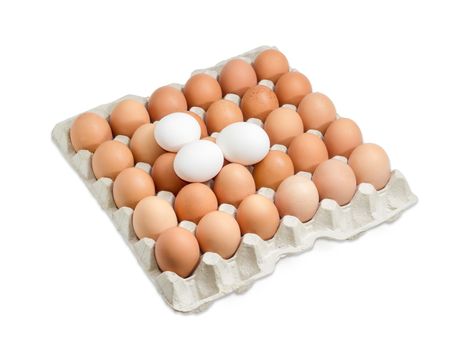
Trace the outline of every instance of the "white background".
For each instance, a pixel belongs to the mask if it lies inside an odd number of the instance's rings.
[[[463,181],[462,160],[463,142],[464,20],[458,1],[389,1],[381,5],[371,1],[267,1],[262,3],[247,1],[150,1],[77,1],[2,1],[0,7],[0,120],[1,142],[0,203],[0,349],[146,349],[150,348],[223,349],[311,348],[316,349],[464,349],[464,276]],[[156,292],[105,215],[50,140],[53,124],[87,109],[129,93],[147,95],[163,84],[186,81],[191,71],[264,44],[276,45],[287,55],[291,64],[309,77],[315,90],[331,96],[340,115],[354,118],[363,130],[365,140],[382,145],[390,155],[393,167],[403,171],[420,202],[393,224],[380,226],[352,243],[318,242],[313,251],[281,261],[273,275],[256,283],[249,292],[219,300],[203,314],[186,316],[172,311]]]

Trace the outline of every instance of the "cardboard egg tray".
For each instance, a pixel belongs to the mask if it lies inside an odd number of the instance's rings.
[[[139,240],[135,235],[132,224],[133,209],[125,207],[117,209],[113,200],[112,191],[113,180],[106,178],[96,180],[91,167],[92,152],[83,150],[75,152],[70,142],[69,131],[76,116],[56,125],[52,133],[52,138],[69,164],[75,169],[103,209],[108,215],[136,257],[140,265],[171,307],[182,312],[202,311],[215,300],[233,292],[240,293],[248,289],[254,281],[272,273],[278,260],[282,257],[311,249],[317,239],[345,240],[355,238],[365,231],[382,223],[396,220],[402,212],[417,202],[417,197],[412,193],[404,176],[397,170],[392,171],[391,178],[384,189],[377,192],[371,184],[360,184],[354,197],[349,204],[341,207],[334,201],[329,199],[322,200],[316,214],[309,222],[303,223],[293,216],[286,216],[282,219],[277,232],[272,239],[264,241],[254,233],[245,234],[236,253],[232,258],[225,260],[217,254],[208,252],[202,255],[201,260],[193,275],[185,279],[172,272],[160,272],[154,257],[154,240],[147,238]],[[147,97],[128,95],[113,102],[89,110],[107,119],[116,104],[125,99],[134,99],[143,103],[147,103]],[[238,56],[251,63],[259,53],[270,47],[261,47]],[[216,77],[227,60],[213,67],[193,72],[193,74],[204,72]],[[156,194],[173,204],[175,197],[171,192],[161,191]],[[272,200],[274,196],[274,190],[262,187],[258,192]],[[232,205],[222,204],[219,209],[234,216],[236,209]],[[188,221],[183,221],[178,224],[194,233],[196,225]],[[139,163],[135,166],[150,173],[151,166],[145,163]],[[198,107],[191,107],[192,111],[204,118],[205,111]],[[225,98],[239,104],[240,96],[229,94]],[[129,138],[116,135],[115,140],[128,144]],[[273,88],[273,82],[264,80],[259,83]],[[272,148],[285,152],[285,146],[276,145]],[[251,118],[247,121],[262,125],[258,119]],[[311,177],[309,173],[301,172],[297,175]],[[321,136],[317,131],[309,130],[308,132]],[[183,85],[171,85],[180,89]],[[336,157],[341,161],[347,161],[342,157]],[[286,108],[297,108],[287,104]]]

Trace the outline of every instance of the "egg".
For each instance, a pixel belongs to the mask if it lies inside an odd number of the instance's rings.
[[[200,73],[192,76],[186,83],[183,90],[185,96],[187,100],[188,106],[190,108],[194,106],[201,107],[206,111],[212,103],[222,98],[222,91],[220,86],[217,80],[209,75],[204,73]]]
[[[275,86],[275,94],[277,95],[280,105],[287,104],[291,104],[297,106],[303,98],[306,95],[312,92],[312,88],[310,82],[306,76],[299,72],[294,71],[286,73],[279,78]]]
[[[338,155],[348,158],[354,149],[363,142],[361,131],[357,125],[353,120],[346,118],[340,118],[331,123],[324,134],[324,140],[330,157]]]
[[[298,113],[288,108],[281,107],[271,112],[266,119],[264,125],[264,129],[269,136],[271,145],[278,144],[284,145],[288,147],[293,138],[303,133],[303,123]]]
[[[190,111],[188,111],[184,113],[186,113],[193,117],[196,120],[200,127],[200,137],[203,138],[208,136],[208,133],[206,125],[204,121],[201,116],[200,117],[197,113]]]
[[[154,136],[157,143],[164,149],[171,152],[176,152],[183,146],[190,142],[200,139],[201,133],[201,128],[195,118],[184,112],[175,112],[164,117],[157,123],[154,132]]]
[[[330,159],[323,162],[315,169],[312,179],[318,190],[320,198],[324,199],[328,198],[336,201],[341,206],[348,204],[353,197],[356,191],[356,178],[352,169],[343,161],[336,159]]]
[[[216,143],[220,148],[228,161],[238,163],[244,165],[251,165],[260,161],[265,157],[269,150],[270,144],[269,138],[265,131],[260,127],[254,124],[245,122],[239,122],[228,125],[216,136]]]
[[[144,171],[138,168],[132,167],[123,170],[116,178],[113,184],[113,196],[115,203],[118,208],[127,207],[134,209],[139,201],[146,197],[155,195],[155,186],[151,176]]]
[[[219,77],[219,81],[223,94],[233,93],[241,97],[245,92],[249,88],[257,84],[257,77],[255,72],[252,66],[248,63],[241,59],[232,59],[224,65],[220,73]]]
[[[224,161],[223,153],[217,144],[211,142],[206,140],[196,140],[198,141],[191,142],[182,147],[178,152],[174,160],[174,172],[182,179],[189,182],[204,182],[209,180],[216,176],[222,168]]]
[[[170,271],[175,273],[181,277],[185,278],[192,274],[198,264],[200,257],[200,250],[198,242],[192,233],[180,227],[173,227],[162,232],[155,245],[155,257],[157,264],[161,271]]]
[[[178,177],[174,170],[174,161],[176,154],[174,153],[164,153],[156,159],[154,163],[152,168],[151,175],[154,181],[157,191],[169,191],[175,195],[179,192],[181,188],[188,184],[187,182]]]
[[[109,120],[110,125],[114,135],[123,135],[131,137],[138,127],[144,124],[150,123],[150,117],[146,108],[145,105],[137,101],[131,99],[127,99],[118,103],[112,110]]]
[[[243,115],[241,110],[239,106],[233,102],[228,100],[221,99],[215,102],[211,105],[206,113],[205,120],[207,129],[210,134],[214,132],[219,132],[225,127],[233,123],[243,121]]]
[[[377,191],[385,187],[390,178],[391,170],[389,157],[383,148],[375,144],[369,143],[365,144],[362,144],[356,147],[351,154],[348,161],[348,165],[352,168],[356,176],[357,184],[364,183],[369,183],[373,185]]]
[[[241,100],[240,107],[243,113],[244,119],[246,120],[250,118],[256,118],[264,121],[269,113],[275,109],[279,107],[279,102],[277,97],[275,93],[269,88],[265,86],[261,85],[257,85],[250,88],[246,91]]]
[[[201,218],[196,229],[196,237],[202,252],[213,252],[219,254],[222,258],[227,259],[233,256],[240,244],[241,238],[241,233],[239,225],[232,215],[219,211],[212,211]]]
[[[130,141],[129,147],[134,157],[136,163],[143,162],[152,165],[159,156],[165,152],[157,143],[154,136],[155,124],[149,123],[141,126],[135,131]]]
[[[330,123],[336,119],[336,110],[332,101],[325,95],[319,92],[315,92],[307,95],[302,99],[298,106],[298,112],[303,122],[305,131],[312,129],[317,130],[324,134]]]
[[[274,236],[278,228],[280,221],[278,210],[272,201],[261,195],[257,194],[252,194],[245,198],[238,207],[236,215],[236,219],[240,227],[242,235],[248,233],[253,233],[258,235],[264,240],[268,240]]]
[[[96,178],[98,179],[104,177],[114,180],[120,172],[127,168],[134,167],[134,158],[129,148],[124,144],[115,140],[110,140],[103,143],[97,148],[92,158],[92,169]]]
[[[218,206],[217,198],[212,190],[207,185],[200,183],[191,183],[182,188],[177,195],[175,201],[174,208],[179,220],[187,220],[196,223],[198,223],[203,216],[212,211],[217,210]]]
[[[293,164],[289,156],[284,152],[276,150],[271,150],[262,161],[255,165],[252,173],[257,189],[264,187],[270,188],[276,190],[282,181],[286,178],[294,174],[294,169]]]
[[[234,163],[232,163],[223,167],[215,179],[213,189],[220,204],[225,203],[234,205],[236,208],[245,197],[256,192],[256,186],[253,177],[248,169],[242,165]]]
[[[317,166],[324,161],[328,159],[328,152],[325,143],[318,136],[308,133],[303,133],[303,134],[296,136],[289,145],[287,154],[288,154],[292,161],[294,166],[295,172],[303,171],[313,173]]]
[[[312,181],[308,177],[300,175],[293,175],[281,182],[275,194],[274,202],[279,212],[280,216],[291,215],[297,217],[301,222],[305,222],[311,219],[317,211],[319,203],[319,195],[316,187]]]
[[[71,143],[75,151],[83,150],[87,150],[93,153],[100,144],[113,138],[112,132],[109,124],[104,118],[94,113],[88,112],[80,115],[74,120],[70,129],[70,137]]]
[[[275,84],[281,76],[289,71],[289,64],[287,59],[285,55],[279,51],[275,49],[269,49],[260,53],[256,58],[253,64],[255,70],[259,81],[264,79],[270,80]]]
[[[161,120],[165,116],[172,113],[177,112],[187,111],[187,103],[186,99],[184,95],[180,90],[170,86],[164,86],[155,90],[149,98],[147,108],[149,114],[152,122]]]
[[[159,237],[160,233],[172,227],[176,227],[178,223],[176,215],[171,205],[166,200],[153,196],[149,196],[141,200],[136,206],[134,210],[132,220],[135,233],[139,239],[148,238],[155,240]]]

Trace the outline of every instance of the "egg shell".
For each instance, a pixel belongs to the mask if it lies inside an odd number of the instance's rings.
[[[310,129],[317,130],[324,134],[330,123],[336,119],[336,110],[332,101],[325,95],[319,92],[315,92],[307,95],[302,99],[298,106],[298,112],[303,122],[305,131]]]
[[[255,70],[259,81],[264,79],[272,81],[275,84],[282,75],[289,71],[289,64],[287,59],[285,55],[279,51],[275,49],[269,49],[260,53],[256,58],[253,64]]]
[[[275,109],[279,107],[279,103],[278,99],[276,95],[269,87],[261,85],[257,85],[253,87],[248,89],[243,96],[240,103],[240,107],[243,113],[244,119],[246,120],[250,118],[256,118],[264,121],[269,113]]]
[[[141,125],[150,123],[150,117],[146,108],[145,105],[140,102],[131,99],[127,99],[120,102],[115,106],[110,115],[109,122],[114,135],[123,135],[131,138],[133,134]]]
[[[271,112],[267,117],[264,123],[264,129],[269,136],[271,145],[280,144],[288,147],[292,140],[297,136],[303,133],[304,129],[302,120],[297,112],[289,108],[281,107]]]
[[[219,77],[219,81],[223,94],[233,93],[241,97],[245,92],[249,88],[257,84],[257,77],[255,72],[252,66],[248,63],[241,59],[232,59],[224,65],[220,73]]]
[[[111,140],[103,143],[97,148],[92,158],[92,169],[94,174],[97,179],[104,177],[114,180],[118,175],[123,170],[134,166],[134,158],[129,148],[121,142],[115,140]]]
[[[94,113],[88,112],[80,115],[72,123],[69,134],[71,143],[75,151],[83,150],[87,150],[93,153],[99,145],[106,141],[112,140],[113,137],[111,128],[106,119]]]
[[[363,140],[361,131],[358,126],[353,120],[346,118],[341,118],[332,122],[327,129],[324,135],[324,140],[330,157],[338,156],[343,156],[348,159],[351,153],[358,145],[362,144]]]
[[[124,170],[117,176],[113,184],[113,196],[115,204],[118,208],[127,207],[134,209],[140,200],[146,197],[155,195],[155,186],[151,176],[144,171],[138,168],[132,167]]]
[[[217,210],[218,206],[217,198],[212,190],[207,185],[200,183],[191,183],[182,188],[177,195],[175,199],[174,208],[179,220],[187,220],[196,223],[198,223],[203,216],[212,211]]]
[[[190,111],[188,111],[184,113],[186,113],[193,117],[196,120],[200,127],[201,133],[200,132],[200,137],[203,138],[208,136],[208,133],[206,125],[201,116],[200,117],[197,113]]]
[[[190,108],[194,106],[204,108],[202,109],[207,110],[212,103],[222,98],[222,91],[220,85],[216,79],[205,73],[201,73],[192,76],[186,83],[183,89],[183,92],[187,100],[188,106]]]
[[[151,175],[155,184],[157,191],[168,191],[175,195],[179,192],[181,188],[189,183],[178,177],[174,170],[174,161],[176,154],[174,153],[165,153],[158,157],[152,166]]]
[[[267,187],[276,190],[282,181],[288,177],[295,174],[293,164],[289,156],[284,152],[277,150],[271,150],[262,161],[255,165],[253,169],[253,177],[257,188]]]
[[[141,126],[135,131],[130,141],[129,147],[134,157],[135,163],[142,162],[152,165],[155,161],[161,154],[165,153],[165,150],[159,146],[154,137],[155,124],[149,123]]]
[[[158,121],[165,116],[172,113],[177,112],[187,111],[187,102],[185,97],[182,91],[171,86],[164,86],[155,90],[150,97],[148,101],[147,108],[152,122],[154,121]]]
[[[205,120],[207,129],[210,134],[214,132],[219,132],[225,127],[233,123],[237,122],[241,122],[244,120],[242,112],[239,106],[233,102],[225,99],[222,99],[215,102],[211,105],[206,113]]]
[[[176,215],[173,208],[166,200],[153,196],[149,196],[141,200],[135,207],[132,220],[135,233],[139,239],[148,238],[155,240],[159,237],[160,233],[169,228],[177,226],[178,223]]]
[[[248,169],[240,164],[232,163],[223,167],[215,179],[213,189],[220,204],[225,203],[234,205],[236,208],[245,197],[256,192],[256,186],[252,175]]]
[[[317,166],[324,161],[328,159],[328,152],[325,144],[320,137],[309,133],[305,133],[295,137],[290,144],[287,152],[293,163],[295,172],[303,171],[313,173]]]
[[[275,94],[277,95],[280,105],[289,104],[296,106],[300,103],[304,96],[312,92],[311,84],[307,77],[299,72],[293,71],[284,74],[280,77],[275,86]]]
[[[176,152],[183,146],[190,142],[200,139],[201,133],[201,128],[195,118],[188,114],[183,112],[175,112],[164,117],[158,122],[154,131],[155,141],[164,149],[171,152]]]

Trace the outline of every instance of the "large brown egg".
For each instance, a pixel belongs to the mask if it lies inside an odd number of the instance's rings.
[[[124,135],[132,138],[133,133],[142,125],[150,122],[150,117],[146,108],[145,105],[137,101],[131,99],[127,99],[120,102],[113,108],[109,120],[110,125],[114,135]]]
[[[178,227],[173,227],[162,232],[155,245],[155,256],[158,266],[161,271],[170,271],[175,273],[181,277],[185,278],[192,274],[192,273],[198,264],[200,257],[200,249],[197,241],[193,234],[185,229]]]
[[[117,176],[113,184],[113,196],[115,203],[118,208],[127,207],[134,209],[140,200],[146,197],[155,195],[155,186],[151,176],[144,171],[138,168],[132,167],[124,170]]]
[[[328,152],[324,143],[321,138],[315,135],[307,133],[304,133],[294,138],[290,144],[287,152],[293,163],[295,169],[295,173],[302,171],[313,173],[317,166],[324,161],[328,159]]]
[[[255,183],[252,175],[248,169],[242,165],[234,163],[232,163],[223,167],[215,179],[213,189],[220,204],[225,203],[231,204],[237,207],[244,198],[251,194],[255,193],[256,191]]]
[[[144,162],[148,164],[152,165],[159,156],[165,152],[157,143],[154,136],[155,124],[149,123],[141,126],[135,131],[130,141],[129,146],[133,154],[136,163],[140,162]]]
[[[155,184],[157,191],[169,191],[175,195],[179,192],[181,188],[188,184],[188,183],[178,177],[174,170],[173,164],[176,154],[174,153],[165,153],[158,157],[155,161],[152,168],[151,174]]]
[[[190,108],[194,106],[201,107],[206,111],[212,103],[222,98],[222,91],[220,86],[217,80],[209,75],[204,73],[200,73],[193,76],[187,81],[184,87],[183,92],[187,100],[188,106]]]
[[[113,138],[111,129],[106,119],[94,113],[88,112],[82,114],[75,119],[70,129],[70,135],[71,143],[75,151],[83,150],[87,150],[93,153],[100,144]]]
[[[298,113],[288,108],[283,108],[281,107],[271,112],[267,117],[264,124],[264,129],[268,135],[271,143],[271,145],[278,144],[285,145],[287,148],[293,139],[293,138],[303,133],[303,123]]]
[[[253,176],[257,189],[264,187],[270,188],[276,190],[282,181],[286,178],[294,174],[294,166],[289,156],[284,152],[276,150],[271,150],[264,159],[255,165],[253,171]]]
[[[177,194],[174,205],[175,211],[180,221],[185,220],[191,221],[197,224],[201,218],[208,213],[217,209],[218,205],[217,199],[214,193],[207,185],[200,183],[191,183],[182,188]]]
[[[223,67],[219,76],[219,82],[221,86],[224,95],[231,93],[241,96],[244,94],[247,89],[257,84],[257,79],[256,74],[252,66],[248,63],[243,60],[239,59],[233,59],[226,63]]]
[[[275,109],[279,107],[279,102],[276,95],[272,90],[265,86],[261,85],[256,85],[246,91],[241,100],[240,106],[242,110],[245,121],[250,118],[257,118],[264,121],[269,113]]]
[[[147,108],[152,122],[160,120],[163,117],[169,114],[176,112],[181,112],[187,110],[187,102],[185,97],[182,91],[170,86],[163,86],[154,91],[150,97],[148,101]]]
[[[103,143],[97,148],[92,158],[92,169],[96,178],[98,179],[104,177],[110,178],[114,180],[120,172],[127,168],[134,167],[134,158],[129,148],[124,144],[115,140],[111,140]]]
[[[277,95],[280,105],[287,104],[291,104],[297,106],[303,98],[306,95],[312,92],[311,84],[307,77],[301,73],[294,71],[286,73],[280,77],[275,86],[275,94]]]
[[[201,133],[200,137],[203,138],[208,136],[208,133],[206,125],[202,118],[196,113],[191,111],[187,111],[186,113],[190,115],[196,120],[200,127]]]
[[[257,194],[252,194],[243,200],[237,210],[236,219],[240,227],[242,235],[248,233],[254,233],[261,237],[264,240],[268,240],[274,236],[278,228],[280,221],[278,210],[272,201],[261,195]]]
[[[354,149],[363,142],[361,131],[358,126],[353,120],[346,118],[340,118],[331,123],[324,134],[324,140],[330,157],[338,155],[348,158]]]
[[[213,103],[209,108],[206,114],[205,118],[206,126],[208,130],[209,134],[215,132],[219,132],[225,127],[230,124],[243,121],[243,115],[241,110],[238,105],[231,101],[222,99]]]
[[[298,110],[303,122],[305,131],[311,129],[318,130],[324,134],[330,123],[336,119],[336,112],[335,107],[331,100],[325,95],[319,92],[315,92],[307,95],[303,98],[298,106]]]
[[[259,81],[264,79],[271,80],[275,84],[281,76],[289,71],[289,64],[287,59],[285,55],[279,51],[275,49],[269,49],[260,53],[256,58],[253,64],[255,70]]]

